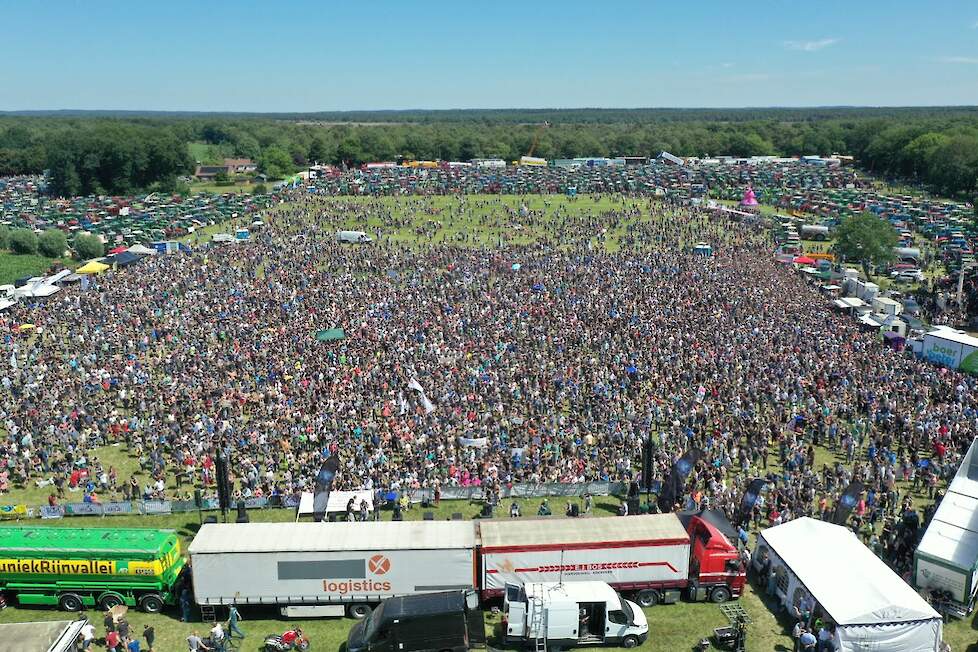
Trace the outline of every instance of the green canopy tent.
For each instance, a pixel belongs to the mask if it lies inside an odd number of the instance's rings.
[[[316,333],[316,339],[319,341],[335,341],[345,339],[345,331],[341,328],[333,328],[331,329],[321,330]]]

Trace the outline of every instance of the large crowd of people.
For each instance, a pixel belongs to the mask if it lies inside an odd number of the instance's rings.
[[[831,518],[840,495],[854,479],[866,486],[850,521],[866,542],[902,573],[908,570],[917,530],[927,518],[916,503],[934,498],[977,432],[978,406],[974,379],[890,350],[848,316],[835,313],[806,277],[775,261],[771,233],[740,216],[655,198],[609,195],[592,202],[547,197],[520,207],[495,197],[347,200],[300,192],[265,218],[265,226],[248,241],[155,258],[0,314],[0,489],[51,485],[49,503],[191,498],[194,486],[215,494],[215,458],[228,454],[235,497],[283,496],[311,490],[321,463],[332,454],[341,461],[333,487],[401,492],[478,485],[491,493],[508,484],[637,480],[643,441],[654,442],[653,480],[665,480],[677,458],[694,447],[704,452],[677,501],[679,508],[717,508],[736,519],[749,478],[770,480],[744,527],[776,524],[804,515]],[[98,458],[100,446],[122,444],[140,460],[143,477],[125,477]],[[339,245],[334,231],[355,224],[377,237],[370,245]],[[342,327],[343,339],[320,342],[317,332]],[[713,256],[693,255],[697,242],[711,243]]]
[[[809,165],[795,159],[736,159],[691,161],[688,165],[677,165],[665,159],[654,159],[643,165],[572,165],[482,167],[478,165],[443,165],[431,168],[397,166],[332,169],[319,175],[313,184],[316,189],[329,195],[360,195],[524,194],[607,193],[663,194],[675,197],[691,198],[703,196],[709,191],[716,197],[739,199],[745,185],[754,185],[773,204],[784,194],[813,190],[870,186],[868,179],[860,176],[850,167]]]

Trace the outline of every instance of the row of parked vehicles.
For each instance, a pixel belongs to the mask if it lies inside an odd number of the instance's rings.
[[[253,605],[276,606],[285,617],[348,616],[364,622],[351,632],[351,649],[383,650],[383,631],[403,639],[410,635],[392,633],[404,623],[405,609],[473,611],[480,605],[502,606],[506,616],[506,635],[516,640],[546,638],[585,644],[615,642],[630,646],[644,640],[648,625],[640,609],[680,600],[722,602],[739,597],[747,580],[733,529],[720,512],[661,514],[623,517],[454,521],[204,524],[188,548],[192,574],[176,533],[168,530],[35,527],[0,527],[0,589],[8,600],[25,605],[51,605],[69,611],[127,605],[152,613],[174,604],[188,581],[201,611]],[[455,595],[435,602],[384,602],[443,593]]]

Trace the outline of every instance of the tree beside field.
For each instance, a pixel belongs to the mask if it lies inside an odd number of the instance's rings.
[[[47,229],[38,238],[38,251],[43,255],[52,258],[59,258],[63,256],[68,247],[66,235],[60,229]]]
[[[9,244],[11,251],[18,254],[36,254],[38,251],[38,237],[32,230],[24,228],[11,230]]]
[[[82,233],[74,237],[74,247],[75,255],[78,260],[87,260],[100,257],[104,255],[104,245],[99,237],[94,235]]]
[[[871,278],[870,266],[879,266],[892,261],[895,257],[894,249],[898,243],[898,236],[890,223],[870,213],[863,213],[846,218],[835,232],[835,249],[845,260],[859,262],[862,266],[867,278]]]

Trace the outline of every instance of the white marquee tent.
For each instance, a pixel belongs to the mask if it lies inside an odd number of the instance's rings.
[[[836,645],[839,652],[863,652],[869,650],[885,650],[889,652],[938,652],[942,637],[942,618],[930,605],[857,539],[849,529],[810,518],[801,518],[760,532],[754,557],[758,561],[766,554],[770,555],[772,567],[779,575],[778,597],[789,610],[804,597],[811,597],[836,627]]]

